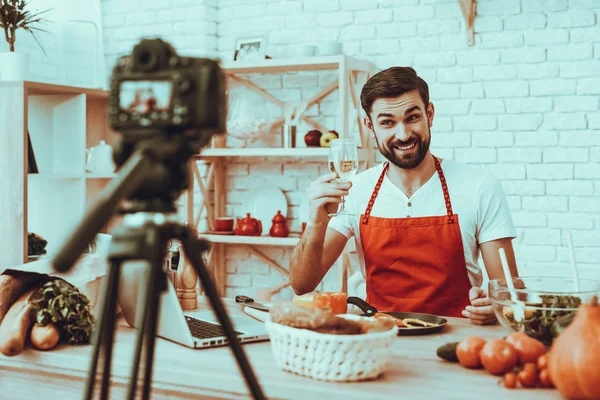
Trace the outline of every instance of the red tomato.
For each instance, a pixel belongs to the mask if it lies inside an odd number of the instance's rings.
[[[515,374],[511,372],[505,374],[503,381],[504,387],[507,388],[511,389],[515,388],[517,383],[517,379]]]
[[[546,388],[550,388],[554,387],[554,386],[549,373],[547,369],[542,369],[539,374],[539,380],[542,386]]]
[[[461,365],[468,368],[478,368],[482,366],[480,356],[480,352],[486,342],[483,338],[476,336],[469,336],[464,339],[457,345],[456,352],[457,357]]]
[[[509,343],[514,346],[516,345],[516,343],[524,338],[529,338],[525,333],[521,332],[516,332],[512,333],[505,338],[505,341]]]
[[[333,313],[338,314],[345,314],[347,311],[347,298],[345,293],[329,292],[323,292],[321,293],[315,293],[313,299],[313,307],[321,309],[330,309]]]
[[[519,355],[519,359],[521,363],[536,363],[541,356],[546,354],[546,348],[544,344],[537,340],[527,336],[516,339],[518,340],[513,344]]]
[[[548,357],[547,352],[539,357],[537,361],[537,365],[540,370],[547,368],[548,364]]]
[[[521,371],[517,374],[517,378],[520,384],[524,387],[529,388],[534,387],[537,383],[538,379],[537,370],[537,366],[533,363],[526,363]]]
[[[518,354],[514,347],[509,343],[500,339],[494,339],[487,342],[482,349],[480,353],[481,361],[486,370],[490,373],[496,375],[500,375],[506,373],[517,365],[519,360]]]

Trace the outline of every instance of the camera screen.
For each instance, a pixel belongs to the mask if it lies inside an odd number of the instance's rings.
[[[151,81],[138,80],[134,81],[125,81],[120,84],[120,108],[129,112],[146,113],[156,111],[163,111],[168,110],[171,102],[171,98],[172,86],[171,82],[165,81]]]

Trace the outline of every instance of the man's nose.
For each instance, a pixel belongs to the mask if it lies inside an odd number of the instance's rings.
[[[412,135],[412,131],[407,127],[403,125],[398,125],[395,134],[395,136],[398,140],[403,141],[407,141]]]

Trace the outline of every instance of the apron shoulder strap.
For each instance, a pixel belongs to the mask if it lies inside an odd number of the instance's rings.
[[[439,178],[441,182],[447,214],[448,216],[448,221],[450,224],[454,223],[454,216],[451,203],[447,185],[445,177],[439,161],[436,157],[432,155]]]
[[[367,224],[373,206],[386,173],[389,167],[389,163],[387,161],[384,166],[382,171],[373,191],[368,204],[365,212],[362,218],[362,223]]]

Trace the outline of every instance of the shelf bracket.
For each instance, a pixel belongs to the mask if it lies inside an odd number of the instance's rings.
[[[476,10],[477,0],[458,0],[466,25],[467,42],[469,46],[474,46],[474,22],[476,14]]]
[[[290,285],[289,278],[289,272],[283,267],[275,261],[270,258],[260,251],[249,245],[245,245],[250,251],[279,272],[284,276],[288,278],[288,281],[283,283],[276,287],[271,290],[271,295],[278,293],[283,289]]]
[[[213,173],[213,164],[211,164],[208,175],[207,182],[208,180],[208,184],[206,187],[204,184],[200,173],[197,164],[193,162],[192,166],[194,175],[197,181],[201,192],[203,197],[203,207],[205,207],[207,212],[207,220],[209,227],[212,231],[214,228],[214,216],[212,208],[210,204],[209,198],[209,194],[208,190],[210,187],[211,180]],[[202,213],[202,208],[200,211],[200,216]],[[200,218],[198,218],[197,226]]]

